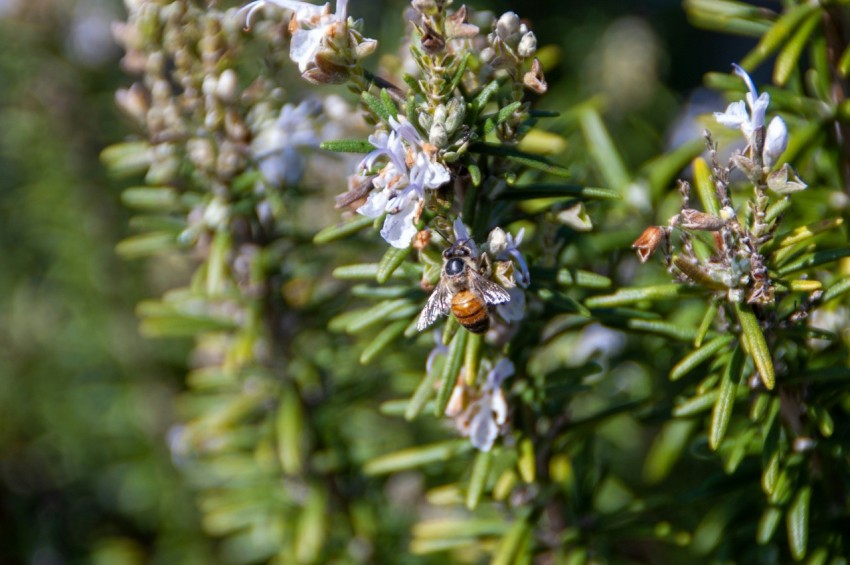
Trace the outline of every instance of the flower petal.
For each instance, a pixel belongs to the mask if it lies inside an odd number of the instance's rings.
[[[459,215],[455,220],[453,226],[454,235],[456,241],[462,241],[471,239],[471,237],[467,227],[463,222]]]
[[[478,401],[475,406],[470,408],[477,408],[477,411],[471,419],[470,426],[470,441],[474,447],[482,451],[489,451],[492,447],[495,440],[498,435],[498,426],[493,420],[489,397],[485,397]]]
[[[732,64],[733,72],[744,80],[750,92],[754,98],[758,97],[758,93],[752,80],[748,73],[739,65],[735,63]]]
[[[389,198],[389,192],[386,190],[373,190],[369,195],[365,204],[364,204],[357,209],[357,212],[367,217],[376,218],[380,216],[386,211]]]
[[[492,230],[488,236],[487,249],[489,253],[496,257],[505,252],[508,246],[508,239],[509,235],[499,227],[497,227]]]
[[[788,132],[786,124],[782,118],[777,116],[772,119],[767,129],[763,154],[764,165],[770,168],[775,164],[784,152],[787,147],[788,141]]]
[[[418,231],[414,223],[417,207],[419,200],[412,191],[398,196],[390,200],[387,204],[388,212],[380,235],[392,246],[401,249],[409,247],[411,240]]]
[[[307,70],[309,63],[313,61],[321,48],[321,41],[325,34],[325,26],[321,26],[311,30],[299,29],[294,32],[291,39],[290,48],[290,58],[298,64],[299,71],[303,73]]]
[[[746,103],[743,101],[732,102],[726,109],[725,112],[715,112],[714,115],[715,119],[722,125],[732,128],[739,128],[743,124],[749,121],[749,117],[746,108]]]
[[[750,104],[752,113],[750,121],[750,124],[753,130],[757,129],[764,126],[765,116],[770,100],[769,93],[762,93],[757,99],[753,100],[752,94],[747,93],[747,99]]]
[[[497,389],[507,377],[512,376],[515,372],[515,365],[507,358],[501,358],[496,365],[488,374],[485,386],[491,390]]]

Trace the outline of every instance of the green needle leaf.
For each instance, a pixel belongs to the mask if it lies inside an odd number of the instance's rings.
[[[404,414],[406,421],[413,421],[422,411],[434,393],[436,384],[440,373],[435,366],[431,371],[427,373],[420,383],[413,395],[407,404]]]
[[[368,108],[378,117],[383,121],[388,123],[391,114],[382,101],[373,95],[367,92],[363,92],[361,95],[361,99]]]
[[[779,54],[776,59],[773,76],[774,83],[780,86],[784,86],[787,82],[796,66],[804,47],[808,44],[809,38],[821,20],[821,15],[818,11],[808,15],[796,31],[791,39],[785,46]]]
[[[616,190],[623,191],[630,181],[631,177],[609,133],[596,109],[588,106],[581,113],[580,118],[582,130],[595,164],[608,185]]]
[[[358,232],[370,226],[374,223],[374,219],[364,216],[359,216],[353,220],[343,224],[328,226],[317,233],[313,238],[313,242],[318,245],[322,245],[345,238]]]
[[[560,177],[570,177],[571,173],[568,169],[556,164],[541,156],[522,151],[512,146],[490,144],[486,143],[475,143],[469,146],[469,152],[478,154],[504,158],[533,169],[539,170]]]
[[[850,247],[826,250],[813,253],[783,267],[779,271],[779,275],[783,277],[794,272],[832,262],[850,255]]]
[[[718,352],[724,349],[732,340],[733,336],[726,335],[714,339],[700,348],[693,351],[684,357],[672,369],[670,375],[670,380],[674,381],[679,379],[686,375],[702,363],[714,356]]]
[[[470,510],[474,510],[477,506],[486,486],[486,484],[492,464],[492,451],[479,451],[476,456],[472,469],[470,480],[466,496],[466,507]]]
[[[807,547],[809,528],[809,522],[811,491],[811,486],[805,484],[797,493],[788,510],[786,521],[789,545],[791,553],[795,560],[799,561],[805,557]]]
[[[694,342],[695,347],[699,348],[702,344],[702,342],[707,334],[717,314],[719,306],[719,302],[717,300],[713,300],[707,308],[697,332],[697,335]]]
[[[521,562],[521,558],[522,548],[531,531],[531,525],[527,516],[522,516],[515,521],[508,532],[504,535],[492,560],[489,565],[512,565]]]
[[[812,14],[821,10],[818,4],[804,3],[790,8],[778,19],[762,37],[757,45],[741,62],[741,67],[751,71],[769,57],[796,30],[804,18],[808,17]]]
[[[402,335],[409,322],[406,320],[397,320],[380,331],[363,351],[360,357],[360,363],[364,365],[368,364],[389,345],[397,338]]]
[[[320,144],[320,148],[326,150],[334,152],[353,153],[368,153],[374,150],[375,148],[368,140],[356,139],[341,139],[339,140],[335,140],[325,141]]]
[[[444,414],[447,405],[455,386],[463,362],[467,339],[470,333],[467,330],[458,331],[451,343],[444,367],[441,376],[441,381],[434,410],[435,416],[440,417]]]
[[[771,354],[757,319],[751,307],[745,304],[735,303],[735,311],[743,332],[744,342],[748,354],[753,360],[762,382],[768,390],[773,390],[775,383],[775,374]]]
[[[756,539],[757,543],[764,546],[770,542],[779,524],[783,514],[781,509],[773,506],[768,506],[763,512],[759,520]]]
[[[385,284],[412,251],[412,247],[400,248],[390,247],[386,252],[379,263],[376,275],[376,279],[379,284]]]
[[[382,475],[423,466],[431,463],[449,461],[462,454],[472,450],[472,444],[466,439],[456,439],[407,449],[405,449],[377,457],[367,462],[362,469],[366,475]]]
[[[679,284],[666,284],[654,286],[625,288],[619,290],[613,294],[609,295],[590,297],[585,301],[585,305],[590,308],[597,308],[621,306],[643,301],[648,300],[667,300],[693,294],[693,288],[687,285]]]
[[[713,450],[717,450],[725,435],[730,419],[736,396],[736,393],[744,358],[740,343],[735,348],[730,360],[723,373],[719,387],[719,395],[713,409],[708,437],[709,441],[709,447]]]
[[[607,200],[622,199],[619,193],[610,189],[567,184],[534,184],[521,186],[512,186],[496,195],[497,200],[522,200],[538,198],[577,198]]]

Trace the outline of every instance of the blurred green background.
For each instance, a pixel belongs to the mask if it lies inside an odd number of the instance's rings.
[[[215,544],[201,534],[191,495],[172,464],[166,440],[191,343],[144,339],[138,334],[134,306],[142,298],[157,296],[188,277],[185,265],[124,261],[114,253],[115,244],[128,234],[128,216],[118,199],[125,182],[107,178],[97,157],[104,146],[134,134],[113,105],[114,90],[131,82],[119,69],[120,50],[111,42],[111,22],[124,16],[124,7],[116,1],[0,0],[0,233],[0,546],[0,564],[30,563],[48,565],[89,561],[99,563],[217,563]],[[569,2],[470,2],[476,9],[514,10],[531,22],[541,44],[558,47],[558,66],[547,74],[551,91],[541,106],[562,111],[596,93],[608,96],[607,120],[628,164],[637,164],[668,147],[672,126],[706,71],[723,71],[753,44],[750,40],[715,36],[689,27],[680,3],[674,0]],[[353,0],[349,12],[366,20],[367,35],[392,40],[400,35],[400,15],[406,3]],[[720,108],[720,97],[706,96]]]

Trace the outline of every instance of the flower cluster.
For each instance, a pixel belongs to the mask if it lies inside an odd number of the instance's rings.
[[[380,131],[370,136],[368,141],[377,148],[368,154],[361,162],[359,167],[365,174],[374,174],[371,182],[374,187],[365,204],[357,209],[358,213],[375,218],[386,215],[380,235],[395,248],[407,248],[418,230],[416,226],[421,214],[426,190],[436,189],[450,181],[451,177],[447,167],[439,162],[436,147],[422,139],[417,130],[403,117],[395,118],[389,117],[390,132]],[[377,172],[372,173],[379,158],[383,164]]]
[[[502,358],[491,369],[488,362],[482,363],[482,371],[486,373],[483,384],[478,387],[471,386],[463,379],[458,380],[446,409],[445,414],[452,419],[457,430],[464,437],[469,437],[472,445],[478,450],[488,451],[492,448],[497,437],[505,432],[508,420],[508,406],[505,394],[501,387],[502,383],[515,373],[515,367],[509,359]]]
[[[712,157],[712,173],[718,206],[711,196],[708,208],[718,208],[716,213],[690,208],[690,184],[681,181],[682,209],[669,220],[667,227],[649,226],[633,245],[641,261],[645,262],[662,243],[666,243],[665,254],[670,267],[680,279],[717,291],[725,292],[729,301],[768,304],[774,302],[774,285],[769,277],[762,246],[771,239],[778,226],[778,218],[768,218],[766,211],[770,201],[767,190],[783,195],[805,188],[787,164],[773,170],[788,144],[788,130],[782,118],[776,115],[765,129],[765,118],[770,99],[767,93],[758,93],[751,78],[739,65],[733,65],[734,73],[743,79],[749,89],[744,100],[734,102],[723,112],[714,113],[719,124],[741,130],[747,143],[743,153],[734,153],[728,166],[722,167],[717,162],[715,146],[707,133]],[[741,169],[753,184],[756,199],[750,203],[752,221],[748,226],[732,205],[729,176],[735,168]],[[708,258],[702,259],[694,247],[694,232],[712,232],[715,248]],[[681,253],[671,244],[671,230],[677,230],[681,244]]]
[[[290,31],[292,35],[290,43],[290,57],[298,66],[303,78],[315,84],[324,83],[336,84],[346,82],[353,68],[357,66],[360,60],[374,52],[378,43],[373,39],[365,38],[359,30],[360,24],[352,21],[348,18],[347,9],[348,0],[338,0],[335,12],[331,12],[330,3],[321,6],[297,0],[256,0],[243,7],[241,11],[245,16],[246,27],[250,27],[255,14],[269,4],[291,11]]]
[[[750,76],[738,64],[733,64],[734,73],[744,80],[748,88],[745,99],[731,103],[724,112],[714,112],[715,119],[721,124],[731,128],[740,128],[748,144],[745,152],[749,153],[751,162],[756,163],[760,160],[764,167],[771,168],[777,161],[787,147],[788,135],[786,124],[782,118],[777,116],[772,119],[765,132],[765,116],[770,100],[768,92],[759,94]],[[761,151],[756,150],[760,147]]]

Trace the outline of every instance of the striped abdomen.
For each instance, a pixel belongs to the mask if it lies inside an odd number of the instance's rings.
[[[463,290],[453,295],[451,305],[451,311],[461,325],[472,333],[481,334],[486,332],[489,328],[489,317],[486,305],[469,290]]]

